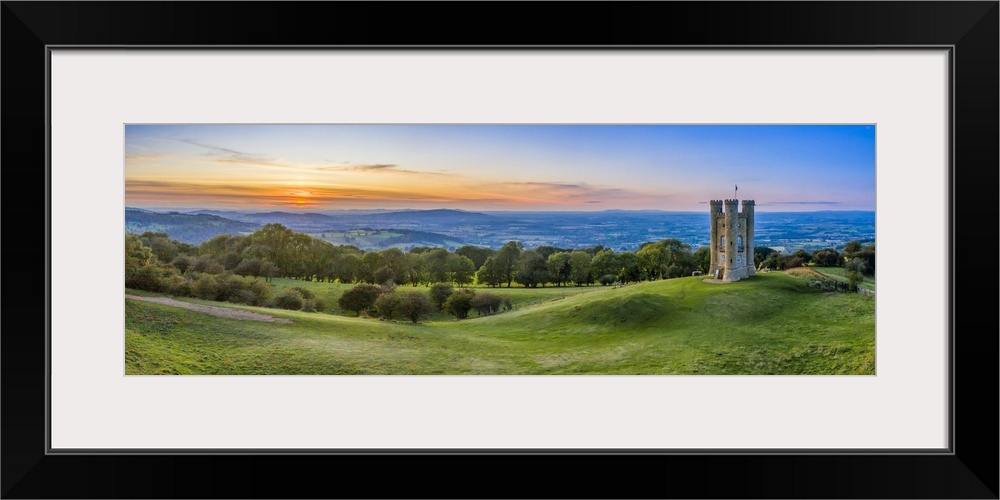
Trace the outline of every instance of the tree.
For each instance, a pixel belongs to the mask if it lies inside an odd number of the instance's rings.
[[[571,278],[577,285],[590,285],[594,280],[591,270],[591,264],[592,260],[590,255],[583,251],[574,251],[570,254]]]
[[[426,275],[427,283],[450,281],[448,261],[449,253],[446,249],[440,248],[436,248],[423,253],[421,259],[423,262]]]
[[[545,259],[547,260],[551,255],[562,252],[568,252],[571,250],[552,246],[550,245],[542,245],[533,249],[536,251]]]
[[[451,280],[461,286],[472,283],[476,268],[472,260],[464,256],[456,254],[450,254],[447,259],[447,263]]]
[[[391,270],[397,283],[406,281],[409,269],[409,262],[406,255],[398,248],[393,247],[385,249],[380,252],[383,265]]]
[[[440,310],[442,309],[443,305],[448,298],[454,291],[452,284],[450,283],[440,282],[442,283],[436,283],[432,285],[429,292],[432,303]]]
[[[791,267],[799,267],[812,260],[812,255],[804,249],[799,249],[790,256],[798,260],[801,264]]]
[[[517,273],[517,269],[520,255],[524,248],[520,242],[516,241],[508,241],[497,252],[493,258],[498,271],[509,288]]]
[[[306,254],[305,272],[309,277],[313,277],[321,282],[328,280],[333,281],[332,273],[334,260],[338,257],[336,247],[328,242],[316,238],[312,238],[305,250]]]
[[[592,260],[592,273],[597,276],[614,275],[618,281],[624,282],[639,281],[641,274],[638,266],[636,254],[632,252],[614,252],[610,249],[599,251]]]
[[[373,251],[364,253],[361,257],[361,270],[360,279],[366,283],[373,284],[378,282],[375,277],[376,271],[384,265],[383,260],[380,253]]]
[[[407,279],[412,286],[416,287],[425,279],[424,264],[422,257],[422,253],[411,251],[406,254],[408,266]]]
[[[659,279],[663,277],[664,271],[668,264],[668,253],[662,245],[654,243],[640,247],[636,254],[638,267],[643,277],[649,280]]]
[[[374,272],[374,283],[382,283],[391,282],[395,283],[396,279],[396,275],[392,268],[388,266],[383,266]]]
[[[182,274],[193,264],[193,259],[189,255],[185,255],[181,254],[176,257],[170,264],[175,268]]]
[[[247,247],[244,252],[244,257],[255,257],[271,262],[278,270],[276,275],[291,276],[294,267],[293,263],[295,259],[295,250],[293,242],[295,235],[294,231],[280,224],[274,223],[267,225],[250,235]],[[214,245],[209,245],[205,249],[214,248]]]
[[[595,254],[591,262],[592,272],[600,276],[611,275],[616,277],[621,267],[616,254],[610,249],[606,249],[600,251]]]
[[[353,252],[343,252],[333,261],[331,275],[341,283],[356,283],[361,279],[362,273],[362,261],[359,253]]]
[[[256,276],[254,277],[265,276],[262,272],[262,266],[265,262],[256,258],[247,258],[240,262],[240,263],[233,271],[234,273],[244,277],[249,276]]]
[[[693,260],[696,269],[701,271],[703,274],[707,274],[710,270],[711,248],[706,246],[698,248],[693,254]]]
[[[471,298],[470,305],[472,308],[476,309],[479,315],[491,314],[499,311],[504,299],[499,296],[491,293],[480,293]]]
[[[522,252],[518,262],[516,278],[518,282],[527,287],[535,287],[539,284],[543,285],[550,280],[546,259],[539,253],[535,249]]]
[[[443,304],[443,310],[448,313],[455,315],[457,319],[466,319],[469,311],[472,307],[472,300],[476,295],[473,289],[461,289],[451,294]]]
[[[291,310],[300,310],[303,306],[304,297],[298,290],[287,290],[276,298],[276,303],[279,308]]]
[[[863,268],[865,267],[865,263],[862,259],[855,257],[846,264],[848,283],[851,291],[857,291],[859,286],[863,281]]]
[[[631,252],[621,252],[617,254],[621,267],[617,274],[618,280],[624,283],[639,281],[641,274],[638,266],[636,253]]]
[[[478,271],[477,274],[477,283],[484,284],[494,287],[498,286],[503,282],[505,278],[494,258],[495,257],[489,257]]]
[[[840,254],[835,249],[830,248],[815,251],[812,255],[811,262],[818,266],[824,266],[826,267],[839,265]]]
[[[842,252],[843,256],[849,261],[856,253],[861,252],[862,246],[859,240],[853,240],[846,243]]]
[[[754,249],[754,263],[756,268],[765,267],[777,267],[773,266],[762,266],[763,262],[771,255],[776,253],[776,251],[770,247],[756,246]]]
[[[474,269],[480,269],[488,257],[492,256],[494,252],[488,247],[480,247],[468,245],[457,248],[454,253],[468,258],[472,261]]]
[[[549,255],[547,262],[548,269],[552,280],[560,287],[571,280],[571,273],[572,269],[570,261],[570,252],[558,252],[553,254]]]
[[[157,260],[161,262],[170,262],[178,256],[179,252],[178,246],[179,242],[170,239],[167,233],[159,232],[145,232],[139,237],[145,245],[150,247]]]
[[[125,264],[126,274],[139,268],[151,263],[153,256],[152,249],[142,243],[141,239],[137,236],[133,234],[125,234]]]
[[[875,265],[876,261],[875,256],[875,244],[871,244],[863,247],[860,251],[856,253],[854,257],[860,259],[865,263],[861,270],[864,275],[874,275],[875,271]]]
[[[346,290],[338,300],[338,304],[342,309],[354,311],[359,317],[361,311],[370,309],[375,303],[381,291],[379,287],[374,285],[362,283],[355,286],[348,290]]]
[[[402,294],[399,306],[399,312],[405,317],[416,323],[424,316],[434,310],[429,298],[424,293],[417,291],[410,291]]]
[[[401,298],[398,293],[391,292],[381,294],[375,301],[374,306],[378,314],[382,317],[388,320],[392,320],[395,312],[398,311],[401,303]]]

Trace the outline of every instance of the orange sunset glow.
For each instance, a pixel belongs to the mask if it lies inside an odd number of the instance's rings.
[[[126,206],[175,209],[287,210],[291,211],[357,209],[450,208],[473,210],[586,210],[629,209],[700,210],[699,203],[718,196],[719,188],[746,177],[749,169],[761,182],[744,184],[748,196],[828,209],[871,209],[874,190],[872,146],[874,137],[870,130],[813,130],[806,127],[757,127],[749,138],[744,127],[648,126],[303,125],[128,125],[124,161]],[[842,175],[853,170],[866,171],[866,176]],[[759,129],[776,129],[763,135]]]

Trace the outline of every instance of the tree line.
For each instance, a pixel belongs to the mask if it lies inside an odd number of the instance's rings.
[[[474,284],[495,288],[517,285],[525,287],[605,285],[691,276],[696,270],[707,274],[710,263],[710,248],[702,247],[692,252],[691,246],[672,238],[644,243],[635,251],[615,251],[599,245],[577,250],[544,245],[529,249],[517,241],[509,241],[498,249],[466,245],[452,252],[439,247],[417,247],[405,252],[397,247],[368,252],[351,245],[336,245],[292,230],[280,224],[269,224],[248,235],[219,235],[197,245],[180,242],[161,232],[147,232],[140,235],[127,234],[125,240],[125,282],[129,288],[216,300],[292,308],[301,302],[303,310],[323,309],[304,289],[298,291],[299,297],[270,297],[268,286],[256,284],[258,278],[268,282],[274,277],[378,286],[450,284],[460,288]],[[865,245],[853,240],[840,251],[830,248],[809,253],[803,250],[785,255],[766,247],[755,247],[754,261],[757,268],[786,269],[807,264],[845,266],[852,282],[875,272],[874,244]],[[391,310],[391,304],[385,304],[383,310]]]
[[[548,246],[526,249],[519,241],[510,241],[497,250],[469,245],[463,246],[452,252],[440,247],[417,247],[405,252],[398,247],[366,252],[353,245],[336,245],[287,228],[279,224],[269,224],[249,235],[219,235],[196,246],[174,240],[166,233],[152,232],[126,235],[127,268],[133,273],[143,268],[163,275],[197,273],[217,275],[225,273],[268,280],[278,277],[325,282],[383,284],[390,281],[395,284],[416,286],[444,282],[452,283],[460,287],[475,284],[497,287],[519,285],[526,287],[607,284],[617,281],[631,282],[689,275],[700,266],[689,246],[675,239],[645,243],[635,252],[616,252],[601,245],[580,249],[570,249]]]

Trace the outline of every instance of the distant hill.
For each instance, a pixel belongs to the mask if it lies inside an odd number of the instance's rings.
[[[339,231],[357,228],[369,228],[384,229],[397,228],[420,229],[425,227],[437,230],[467,224],[479,224],[494,221],[495,217],[481,213],[450,209],[382,211],[377,213],[344,211],[329,215],[318,213],[295,213],[276,211],[261,213],[243,213],[227,211],[199,210],[188,213],[215,215],[233,220],[263,225],[271,223],[279,223],[291,229],[302,232]]]
[[[215,215],[203,214],[188,214],[176,212],[162,213],[154,212],[142,209],[126,208],[125,213],[125,229],[126,233],[140,234],[147,231],[167,233],[173,239],[192,244],[198,244],[220,234],[233,234],[250,233],[258,229],[261,225],[252,223],[232,220]]]
[[[466,211],[451,209],[434,209],[432,210],[419,210],[401,211],[366,215],[361,217],[371,221],[390,221],[394,223],[422,223],[446,224],[467,223],[479,223],[494,220],[494,217],[483,213]]]
[[[463,245],[462,241],[445,235],[428,232],[403,229],[381,229],[361,228],[342,231],[327,231],[315,233],[306,233],[311,236],[338,245],[351,245],[366,250],[380,250],[385,248],[394,247],[406,250],[416,247],[441,247],[453,250]]]
[[[245,213],[225,211],[200,210],[188,213],[195,214],[208,214],[227,218],[232,220],[250,223],[261,226],[272,223],[277,223],[294,230],[302,232],[306,232],[345,227],[338,218],[327,215],[315,213],[292,213],[276,211],[263,213]]]

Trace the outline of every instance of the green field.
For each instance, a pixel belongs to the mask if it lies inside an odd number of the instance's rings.
[[[513,307],[517,309],[582,293],[594,291],[602,287],[596,285],[579,287],[569,286],[560,287],[528,288],[514,286],[513,288],[501,287],[496,288],[475,286],[465,288],[473,288],[477,293],[483,292],[510,297]],[[308,290],[325,301],[324,313],[345,315],[352,317],[356,316],[353,311],[342,311],[336,303],[344,291],[352,288],[354,284],[348,284],[306,281],[284,278],[275,278],[271,280],[275,296],[288,289],[300,287]],[[431,314],[428,319],[432,321],[453,319],[453,316],[439,312]],[[426,286],[419,286],[415,287],[404,285],[396,289],[402,292],[416,290],[426,292],[430,289]]]
[[[305,313],[183,299],[189,301],[247,310],[293,320],[289,324],[227,319],[159,304],[126,300],[125,369],[130,374],[875,374],[874,297],[856,294],[821,292],[809,288],[803,279],[781,273],[770,273],[732,284],[709,284],[696,277],[633,284],[621,288],[601,287],[489,290],[496,293],[508,293],[517,306],[513,311],[458,321],[439,313],[417,325],[334,314]],[[276,287],[306,285],[327,292],[331,300],[347,286],[275,279]]]

